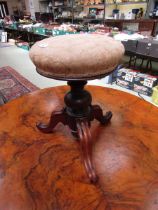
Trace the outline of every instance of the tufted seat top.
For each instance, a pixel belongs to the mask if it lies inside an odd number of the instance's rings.
[[[77,35],[67,35],[54,37],[45,39],[34,44],[30,51],[30,57],[37,68],[38,73],[42,74],[44,76],[53,78],[58,79],[68,80],[79,79],[89,79],[98,78],[108,74],[113,71],[120,61],[124,52],[124,47],[120,42],[116,41],[112,38],[108,37],[104,35],[88,34],[81,34]]]

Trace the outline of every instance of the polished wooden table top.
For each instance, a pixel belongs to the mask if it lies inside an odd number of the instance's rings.
[[[59,110],[64,106],[63,97],[69,88],[65,86],[36,91],[24,96],[5,105],[0,108],[0,210],[158,210],[158,108],[136,97],[126,93],[115,90],[100,87],[88,86],[87,88],[92,94],[93,100],[93,104],[98,104],[103,108],[104,112],[111,110],[114,114],[110,124],[105,127],[100,125],[97,121],[93,121],[91,129],[94,143],[93,154],[93,161],[100,181],[95,185],[90,183],[84,168],[80,154],[80,145],[71,134],[68,128],[61,124],[57,125],[53,134],[42,134],[36,127],[36,123],[40,121],[47,122],[53,110]]]

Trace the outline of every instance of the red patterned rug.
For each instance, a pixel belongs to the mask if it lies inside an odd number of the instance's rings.
[[[5,103],[11,100],[21,96],[25,94],[30,93],[30,92],[38,90],[39,88],[34,85],[29,81],[22,76],[17,72],[15,70],[8,66],[0,68],[0,104],[3,104],[3,102]]]

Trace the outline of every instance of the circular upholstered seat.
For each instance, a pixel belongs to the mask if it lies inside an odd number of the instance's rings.
[[[44,76],[53,78],[58,79],[68,80],[75,79],[89,79],[98,78],[108,74],[115,69],[115,68],[119,63],[124,52],[124,47],[120,42],[116,41],[112,38],[102,35],[78,34],[80,35],[67,35],[48,38],[38,42],[31,48],[30,52],[30,56],[33,62],[37,68],[38,73],[42,74]]]

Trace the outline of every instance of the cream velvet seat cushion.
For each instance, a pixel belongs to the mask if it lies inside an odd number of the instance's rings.
[[[107,74],[113,70],[119,63],[121,59],[124,52],[124,47],[120,42],[116,41],[112,38],[108,37],[104,35],[88,34],[80,34],[78,35],[67,35],[54,37],[45,39],[34,44],[30,51],[30,57],[37,68],[37,71],[44,76],[53,78],[66,80],[69,79],[76,79],[97,78]]]

